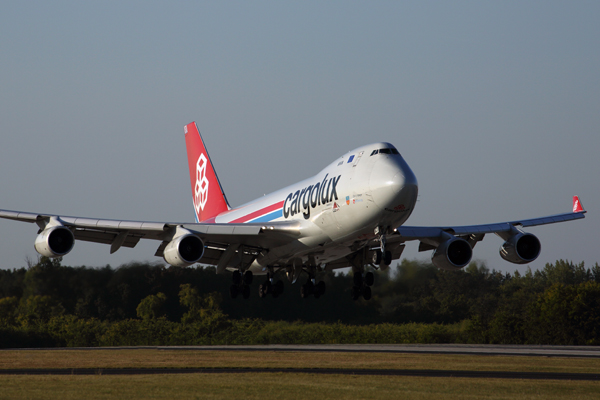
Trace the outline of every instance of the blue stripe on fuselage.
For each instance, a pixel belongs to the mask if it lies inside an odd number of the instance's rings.
[[[275,219],[283,217],[283,213],[282,209],[280,209],[275,211],[268,214],[266,214],[260,217],[253,220],[247,222],[269,222]]]

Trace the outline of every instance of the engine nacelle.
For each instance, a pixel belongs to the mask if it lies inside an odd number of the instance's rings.
[[[179,267],[187,267],[197,262],[202,258],[204,251],[204,243],[199,237],[193,234],[185,234],[175,238],[165,247],[163,254],[165,261],[171,265]]]
[[[36,251],[43,256],[51,258],[64,256],[72,250],[75,240],[72,231],[67,227],[60,225],[56,226],[56,225],[43,230],[36,238],[34,246]]]
[[[500,256],[505,260],[517,264],[525,264],[534,261],[539,255],[541,251],[541,245],[539,239],[534,235],[529,233],[521,232],[510,237],[499,249]]]
[[[456,237],[452,237],[441,243],[434,252],[432,256],[432,263],[438,268],[448,270],[456,270],[461,269],[466,266],[470,262],[472,255],[472,248],[466,240]]]

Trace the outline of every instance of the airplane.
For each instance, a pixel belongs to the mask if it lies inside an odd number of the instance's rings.
[[[504,240],[499,251],[504,260],[517,264],[531,263],[540,255],[541,245],[537,237],[521,229],[527,227],[583,219],[585,212],[578,197],[574,195],[572,212],[537,218],[480,225],[427,227],[404,226],[417,203],[418,185],[416,176],[393,144],[382,142],[366,145],[348,152],[311,177],[235,208],[230,207],[196,123],[192,122],[184,127],[187,154],[196,222],[151,222],[85,218],[4,210],[0,210],[0,218],[36,223],[39,229],[34,245],[37,252],[46,257],[63,257],[72,250],[76,240],[109,244],[111,254],[123,247],[133,248],[142,238],[160,241],[156,254],[172,266],[187,267],[198,263],[216,266],[216,273],[232,272],[231,297],[249,298],[254,275],[266,275],[266,279],[259,287],[259,297],[277,297],[283,293],[284,283],[275,276],[282,272],[292,284],[304,274],[307,278],[300,291],[303,298],[311,296],[318,298],[325,294],[326,284],[316,278],[319,273],[350,267],[353,272],[352,298],[370,300],[375,277],[372,270],[386,270],[393,261],[399,259],[408,241],[419,241],[419,251],[433,250],[431,261],[436,267],[447,270],[460,270],[470,263],[475,245],[489,233],[494,233]]]

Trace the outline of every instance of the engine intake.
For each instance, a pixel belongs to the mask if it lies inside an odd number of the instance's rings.
[[[467,265],[470,261],[472,256],[472,248],[466,240],[456,237],[452,237],[441,243],[434,252],[432,256],[432,263],[438,268],[448,270],[456,270],[461,269]]]
[[[64,226],[54,226],[43,230],[36,238],[34,246],[37,252],[43,256],[51,258],[64,256],[72,250],[75,241],[74,236],[71,230]]]
[[[163,253],[163,257],[167,263],[174,266],[181,267],[187,267],[197,262],[202,258],[204,251],[204,243],[199,237],[193,234],[186,234],[174,238],[166,247]]]
[[[521,232],[510,237],[499,249],[500,256],[505,260],[517,264],[525,264],[534,261],[539,255],[541,251],[541,245],[539,239],[534,235],[529,233]]]

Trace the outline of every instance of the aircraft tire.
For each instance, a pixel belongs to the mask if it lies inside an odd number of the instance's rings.
[[[243,285],[242,288],[242,295],[244,299],[248,299],[250,296],[250,287],[247,285]]]
[[[230,286],[230,295],[232,299],[238,298],[237,297],[239,293],[239,290],[237,285],[234,284]]]
[[[362,291],[362,295],[365,300],[370,300],[371,298],[371,288],[367,286],[365,286]]]
[[[391,264],[392,260],[392,255],[390,251],[386,251],[383,257],[383,262],[384,264],[389,266]]]
[[[266,284],[261,284],[259,287],[259,296],[260,298],[264,298],[266,295],[268,291],[267,288],[267,284],[265,283]]]
[[[361,288],[357,286],[353,286],[351,291],[351,295],[352,299],[356,301],[360,297],[361,293]]]
[[[273,293],[274,297],[278,296],[282,294],[284,290],[284,284],[282,280],[277,280],[273,286]]]
[[[240,271],[238,270],[237,270],[233,272],[232,280],[234,285],[239,286],[241,283],[242,279],[242,275]]]
[[[315,295],[317,294],[320,296],[324,295],[326,290],[326,286],[325,282],[321,281],[319,281],[316,286],[315,289]]]
[[[243,283],[246,285],[251,285],[253,280],[253,274],[251,271],[247,271],[242,275]]]
[[[382,258],[382,254],[381,250],[375,250],[373,254],[373,260],[372,258],[373,264],[378,265],[381,263]]]
[[[359,287],[363,285],[363,277],[361,273],[355,272],[353,277],[353,281],[355,286]]]
[[[312,283],[312,281],[308,280],[301,288],[301,296],[302,298],[306,298],[313,294],[314,290],[314,286]]]
[[[365,278],[364,281],[366,286],[372,286],[374,283],[374,276],[373,272],[368,272],[365,274]]]
[[[304,284],[301,288],[301,298],[307,298],[308,296],[307,290],[305,285]]]

